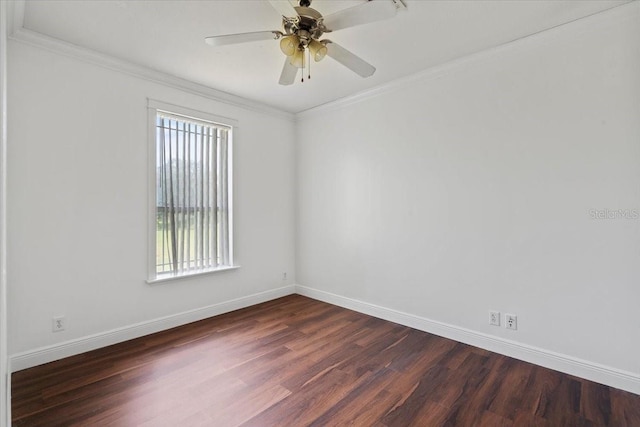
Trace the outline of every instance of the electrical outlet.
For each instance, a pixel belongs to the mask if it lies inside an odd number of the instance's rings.
[[[66,328],[66,317],[62,316],[58,316],[60,317],[54,317],[52,320],[52,330],[53,332],[57,332],[64,331]]]
[[[283,272],[282,279],[284,281],[288,280],[287,279],[287,272]]]
[[[508,329],[517,330],[517,316],[513,314],[505,314],[505,327]]]
[[[496,311],[489,311],[490,316],[489,320],[489,324],[495,326],[500,326],[500,312]]]

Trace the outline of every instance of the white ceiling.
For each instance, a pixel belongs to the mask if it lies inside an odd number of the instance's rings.
[[[228,46],[212,47],[204,43],[204,37],[223,34],[280,29],[280,16],[267,1],[220,0],[206,1],[169,0],[85,1],[27,0],[24,6],[24,28],[36,32],[192,81],[216,89],[295,113],[407,76],[469,54],[499,45],[623,4],[629,0],[540,0],[458,1],[406,0],[407,10],[399,12],[395,18],[331,33],[330,38],[374,65],[378,72],[364,80],[327,56],[322,62],[312,64],[312,79],[303,83],[297,81],[291,86],[280,86],[278,82],[284,58],[275,40]],[[365,0],[313,0],[312,6],[324,15],[359,4]]]

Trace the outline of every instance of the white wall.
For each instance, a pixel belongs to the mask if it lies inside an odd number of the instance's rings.
[[[620,369],[640,380],[640,353],[638,303],[640,299],[640,219],[592,219],[590,209],[640,209],[640,3],[635,3],[467,58],[405,82],[301,115],[298,128],[297,169],[298,187],[297,282],[312,289],[406,313],[484,336],[488,335],[605,367],[610,373]],[[518,314],[519,328],[516,332],[487,325],[489,309]]]
[[[6,143],[6,81],[6,62],[7,58],[6,51],[7,25],[7,2],[0,2],[0,427],[10,425],[10,390],[7,344],[7,325],[6,260]]]
[[[294,123],[292,119],[241,108],[13,41],[9,41],[9,145],[8,243],[10,319],[9,351],[13,355],[74,340],[283,287],[294,283]],[[235,256],[241,269],[154,285],[147,283],[147,97],[239,120],[234,149]],[[51,320],[54,315],[67,316],[67,331],[51,333]],[[288,281],[282,281],[283,272],[288,272]]]

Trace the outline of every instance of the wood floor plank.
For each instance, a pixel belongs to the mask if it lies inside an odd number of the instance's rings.
[[[596,425],[608,425],[610,421],[611,407],[609,388],[603,385],[590,382],[581,382],[582,388],[580,407],[585,418]]]
[[[381,420],[385,425],[410,425],[414,423],[419,416],[421,409],[428,398],[437,388],[445,385],[448,369],[438,366],[434,366],[424,375],[416,380],[398,406],[397,406]]]
[[[359,406],[352,402],[365,401],[370,403],[366,406],[371,406],[371,404],[380,393],[380,390],[384,391],[386,386],[393,381],[394,373],[388,369],[383,369],[373,374],[363,373],[365,380],[356,387],[351,390],[336,404],[332,406],[319,416],[313,420],[310,426],[320,427],[330,425],[347,425],[353,418],[357,418]],[[380,414],[385,411],[385,406],[376,408]],[[394,402],[387,402],[389,409]],[[385,402],[379,398],[378,403]],[[391,395],[386,397],[392,397]]]
[[[329,421],[328,425],[339,426],[371,426],[377,424],[382,417],[387,414],[400,399],[400,395],[395,395],[385,390],[380,390],[377,394],[367,401],[367,405],[351,405],[344,409],[344,413],[337,414],[336,418]]]
[[[640,403],[637,395],[620,390],[610,388],[611,406],[611,417],[609,425],[622,426],[640,426]]]
[[[640,396],[560,373],[386,321],[296,295],[294,295],[15,373],[12,377],[12,413],[14,426],[241,426],[423,426],[558,427],[593,426],[640,427]]]
[[[526,394],[526,385],[535,367],[527,363],[516,361],[506,373],[501,382],[500,388],[498,390],[488,409],[494,413],[509,419],[513,420]]]

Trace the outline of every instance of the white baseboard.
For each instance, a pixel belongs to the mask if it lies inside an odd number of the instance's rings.
[[[271,300],[295,293],[295,285],[291,285],[255,294],[160,318],[76,339],[10,356],[9,362],[10,370],[14,372],[82,353],[161,331],[211,317]]]
[[[295,285],[296,293],[308,297],[413,328],[515,358],[551,369],[640,395],[640,375],[606,366],[536,347],[485,334],[464,328],[436,321],[327,292],[303,286]]]
[[[141,323],[13,355],[9,359],[9,369],[14,372],[157,332],[250,306],[295,293],[332,304],[464,343],[555,370],[634,393],[640,395],[640,375],[606,366],[536,347],[512,341],[391,309],[335,294],[299,285],[291,285],[283,287]]]

